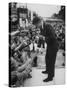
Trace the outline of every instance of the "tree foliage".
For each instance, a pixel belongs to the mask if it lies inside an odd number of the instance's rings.
[[[54,18],[63,19],[61,20],[65,21],[65,6],[61,6],[61,8],[59,12],[57,13],[59,14],[54,13],[52,17]]]

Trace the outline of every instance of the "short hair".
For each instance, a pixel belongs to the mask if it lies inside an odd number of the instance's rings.
[[[32,22],[32,24],[36,25],[37,24],[42,21],[41,20],[39,17],[35,17]]]

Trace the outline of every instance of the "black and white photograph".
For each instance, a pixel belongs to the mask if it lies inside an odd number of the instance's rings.
[[[56,85],[64,85],[65,83],[65,69],[66,63],[65,58],[66,54],[65,43],[65,32],[66,28],[65,17],[65,12],[66,6],[64,5],[57,5],[43,4],[25,3],[15,2],[11,2],[9,3],[8,4],[9,14],[8,18],[9,17],[8,23],[9,23],[9,60],[9,87],[30,87],[39,86]]]

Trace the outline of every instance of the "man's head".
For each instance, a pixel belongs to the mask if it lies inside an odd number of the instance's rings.
[[[40,27],[42,25],[41,20],[39,17],[35,17],[32,22],[36,27]]]

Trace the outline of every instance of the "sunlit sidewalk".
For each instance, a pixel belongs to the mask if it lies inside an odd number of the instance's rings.
[[[24,82],[24,86],[26,87],[35,86],[39,86],[52,85],[58,85],[66,83],[65,82],[65,69],[63,68],[56,68],[55,71],[55,76],[53,80],[54,81],[46,82],[48,83],[44,82],[43,83],[43,79],[47,78],[47,74],[42,74],[41,72],[45,69],[32,68],[32,74],[31,72],[32,78],[28,79]]]
[[[61,65],[63,64],[65,60],[64,61],[64,56],[62,55],[63,51],[61,50],[59,50],[57,54],[55,66],[56,66],[55,69],[55,78],[54,76],[53,81],[49,82],[45,83],[47,82],[43,82],[43,80],[47,78],[47,74],[42,74],[42,71],[46,69],[43,68],[46,67],[42,65],[44,64],[45,66],[45,51],[44,54],[39,55],[39,58],[37,64],[38,62],[38,67],[36,67],[32,68],[32,73],[31,71],[32,78],[28,79],[26,79],[25,83],[24,81],[24,86],[29,86],[27,87],[32,86],[39,86],[52,85],[58,85],[66,83],[65,82],[65,70],[64,66]],[[41,68],[41,66],[42,66],[42,67]]]

